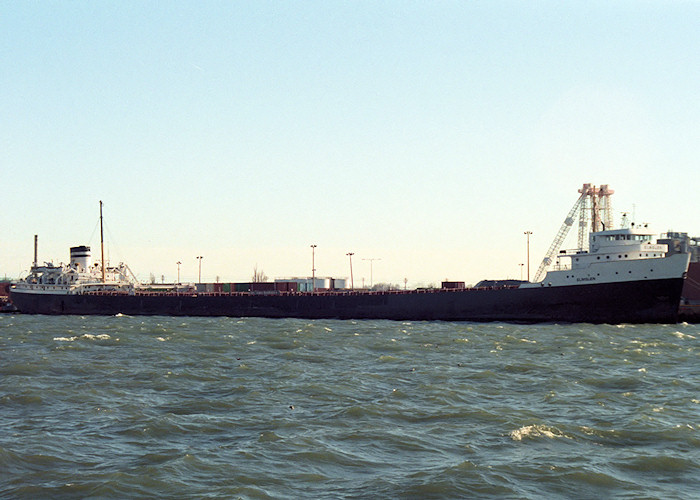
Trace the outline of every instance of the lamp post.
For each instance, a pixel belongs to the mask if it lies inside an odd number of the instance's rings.
[[[351,285],[351,289],[354,290],[353,270],[352,267],[352,256],[355,254],[352,252],[350,252],[345,255],[349,256],[350,267]]]
[[[524,264],[523,263],[519,263],[521,264],[518,264],[520,268],[520,279],[522,282],[523,276],[523,268]]]
[[[180,284],[180,268],[181,262],[179,261],[175,264],[177,264],[177,284]]]
[[[196,258],[199,262],[199,277],[198,282],[201,283],[201,267],[203,256],[197,256]]]
[[[530,245],[530,237],[533,233],[531,231],[527,231],[523,233],[526,235],[527,241],[527,280],[529,283],[530,279],[530,259],[529,255]]]
[[[373,284],[373,261],[377,260],[381,260],[381,258],[367,258],[362,260],[369,261],[370,261],[370,289],[372,288]]]
[[[315,248],[318,246],[315,244],[310,245],[310,246],[312,250],[312,292],[315,292]]]

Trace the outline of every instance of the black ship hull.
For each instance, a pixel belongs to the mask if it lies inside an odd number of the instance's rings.
[[[700,262],[690,262],[683,288],[679,313],[679,320],[694,323],[700,322]]]
[[[677,321],[683,278],[648,280],[550,287],[506,288],[373,292],[276,293],[211,293],[201,294],[149,293],[126,294],[105,292],[76,295],[12,292],[12,301],[20,312],[38,314],[211,316],[328,319],[372,319],[413,320],[539,322],[640,323],[673,323]]]

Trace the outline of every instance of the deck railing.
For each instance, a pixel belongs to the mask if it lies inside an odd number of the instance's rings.
[[[466,293],[490,290],[505,289],[517,289],[518,285],[501,285],[503,286],[459,288],[444,288],[401,290],[373,291],[325,291],[309,292],[279,291],[249,292],[174,292],[152,291],[135,291],[131,293],[127,291],[107,290],[96,290],[83,292],[84,295],[115,296],[131,296],[147,297],[151,296],[164,297],[218,297],[241,296],[331,296],[395,295],[416,294],[455,293]]]

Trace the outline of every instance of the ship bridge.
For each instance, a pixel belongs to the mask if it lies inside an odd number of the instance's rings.
[[[623,228],[589,233],[589,250],[562,250],[559,256],[557,269],[572,269],[585,267],[595,262],[619,260],[632,260],[658,258],[663,258],[668,250],[668,246],[664,244],[659,244],[654,241],[654,234],[642,228]],[[561,262],[562,257],[571,259],[569,266]]]

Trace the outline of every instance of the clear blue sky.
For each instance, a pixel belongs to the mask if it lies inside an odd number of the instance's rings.
[[[253,1],[80,1],[2,2],[0,8],[0,157],[3,189],[0,228],[0,274],[16,277],[31,264],[34,233],[40,236],[40,260],[67,261],[69,246],[89,243],[98,254],[98,201],[104,200],[110,261],[126,261],[142,280],[152,274],[174,280],[180,260],[183,281],[197,277],[196,255],[203,255],[203,281],[248,281],[256,264],[270,277],[310,275],[312,244],[316,244],[317,275],[348,276],[348,252],[353,251],[355,280],[369,279],[369,258],[374,258],[374,281],[419,284],[438,283],[445,278],[473,283],[483,278],[518,277],[525,257],[525,230],[533,231],[531,266],[535,269],[585,182],[612,185],[614,206],[661,232],[671,229],[700,235],[700,29],[700,2],[680,1],[476,1]]]

